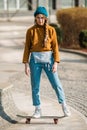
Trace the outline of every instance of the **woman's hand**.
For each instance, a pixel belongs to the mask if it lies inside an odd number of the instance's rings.
[[[30,69],[28,63],[25,63],[25,73],[28,77],[30,73]]]
[[[53,66],[52,67],[52,71],[53,73],[57,71],[57,62],[54,62]]]

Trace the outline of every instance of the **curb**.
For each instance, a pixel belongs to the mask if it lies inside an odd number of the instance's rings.
[[[69,53],[73,53],[78,54],[87,58],[87,53],[85,52],[81,52],[77,50],[69,49],[60,48],[59,50],[65,52]]]
[[[13,124],[15,124],[21,119],[17,117],[15,116],[20,113],[21,114],[25,113],[21,111],[17,108],[17,107],[12,96],[13,86],[13,84],[8,83],[4,83],[0,88],[0,130],[3,130],[9,127]]]

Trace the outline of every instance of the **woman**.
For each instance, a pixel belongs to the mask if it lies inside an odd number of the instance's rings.
[[[46,73],[48,78],[52,86],[55,91],[58,98],[58,101],[62,106],[63,111],[65,116],[69,116],[70,114],[69,110],[67,108],[65,100],[64,92],[58,77],[57,72],[57,65],[60,61],[58,47],[57,38],[56,34],[55,29],[47,24],[48,17],[48,13],[44,6],[43,7],[39,6],[36,10],[34,14],[35,20],[35,25],[28,29],[26,35],[26,40],[24,52],[23,58],[23,62],[25,65],[25,72],[29,77],[29,73],[31,73],[31,77],[32,95],[33,104],[35,107],[35,111],[33,115],[33,117],[38,118],[41,116],[40,97],[39,93],[40,83],[40,79],[42,70],[43,68]]]

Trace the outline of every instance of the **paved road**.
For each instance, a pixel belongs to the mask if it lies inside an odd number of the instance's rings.
[[[87,58],[85,58],[76,54],[68,53],[61,52],[60,54],[61,56],[61,62],[58,66],[58,73],[64,89],[66,94],[66,98],[69,105],[73,107],[79,111],[87,117]],[[48,92],[48,89],[43,89],[43,86],[42,89],[42,94],[46,94],[50,96],[48,97],[55,98],[55,97],[52,92],[50,95],[50,89]],[[49,88],[48,87],[47,84],[45,87]]]
[[[9,24],[8,22],[8,24],[2,27],[0,31],[0,33],[2,36],[0,38],[0,74],[1,72],[0,79],[0,83],[6,81],[8,81],[14,84],[14,86],[15,86],[13,94],[15,98],[15,93],[20,92],[22,92],[21,91],[26,93],[26,97],[29,93],[30,89],[29,85],[30,86],[29,78],[25,76],[24,71],[24,67],[22,63],[21,65],[22,60],[23,50],[24,37],[26,29],[29,26],[28,23],[23,26],[22,27],[23,23],[20,25],[20,24],[15,25],[15,23],[11,24],[13,23]],[[80,55],[71,53],[63,52],[60,51],[61,62],[60,63],[58,66],[58,74],[60,78],[62,84],[65,91],[67,102],[68,104],[80,112],[86,117],[87,117],[87,58]],[[44,72],[43,71],[42,78],[43,76],[43,80],[41,80],[41,95],[47,97],[47,96],[53,100],[57,100],[54,92],[50,85],[50,84]],[[19,109],[23,109],[21,108],[27,105],[25,103],[25,105],[18,101],[18,103],[17,100],[15,102]],[[4,34],[5,28],[7,28],[7,32],[5,32],[6,34],[4,39]],[[20,100],[20,97],[17,98]],[[10,26],[10,30],[8,29]],[[20,35],[20,37],[17,36]],[[12,31],[12,36],[11,34]],[[25,88],[26,85],[26,90]],[[19,96],[21,95],[16,95]]]
[[[87,116],[87,58],[76,54],[70,53],[60,52],[61,62],[58,66],[58,73],[63,86],[65,91],[68,104],[72,106],[78,110],[86,116]],[[23,64],[20,68],[22,59],[23,51],[23,46],[25,34],[27,27],[31,25],[27,22],[21,22],[21,25],[17,20],[17,24],[16,22],[6,23],[3,27],[3,22],[1,22],[0,33],[1,37],[0,38],[0,68],[2,75],[0,79],[1,82],[3,82],[3,80],[6,76],[6,78],[8,81],[7,75],[5,76],[5,71],[10,76],[14,73],[20,72],[24,70],[22,70]],[[48,85],[45,84],[44,87],[41,88],[41,93],[47,95],[52,98],[55,98],[55,94],[50,90],[52,88],[47,86],[50,86],[50,84]],[[45,75],[44,76],[46,80],[47,81],[43,81],[46,83],[47,82],[48,82]],[[8,65],[6,70],[6,68],[5,63],[9,64]],[[13,64],[13,68],[11,68],[11,64]],[[15,65],[17,66],[15,69]],[[28,17],[27,20],[28,22]],[[49,92],[48,90],[49,88]]]
[[[59,77],[63,86],[63,87],[65,91],[67,102],[69,105],[76,109],[80,112],[85,116],[87,117],[87,59],[78,55],[69,53],[60,52],[61,58],[61,62],[58,66],[58,71]],[[56,100],[56,97],[54,92],[50,85],[50,84],[44,72],[43,71],[43,76],[42,74],[43,79],[41,81],[41,95],[50,97],[51,98],[55,100]],[[28,90],[29,89],[29,87],[31,92],[31,88],[29,86],[28,79],[25,77],[23,72],[21,72],[21,75],[23,79],[22,79],[26,85]],[[18,74],[17,78],[16,77],[16,75],[9,79],[13,82],[15,82],[15,78],[16,78],[16,81],[18,77],[18,80],[19,80],[20,75],[20,74]],[[22,87],[20,84],[20,88],[22,89]],[[19,81],[18,82],[17,80],[17,85],[18,83]],[[24,77],[26,78],[23,78]]]

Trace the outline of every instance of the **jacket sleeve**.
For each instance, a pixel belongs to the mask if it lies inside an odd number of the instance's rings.
[[[60,62],[59,51],[58,43],[57,38],[56,32],[54,28],[53,27],[52,34],[52,47],[53,53],[54,61],[59,63]]]
[[[30,30],[27,30],[26,35],[25,45],[24,50],[23,57],[23,61],[21,62],[26,63],[28,63],[30,52],[30,47],[31,43],[30,36],[31,38],[30,34]]]

